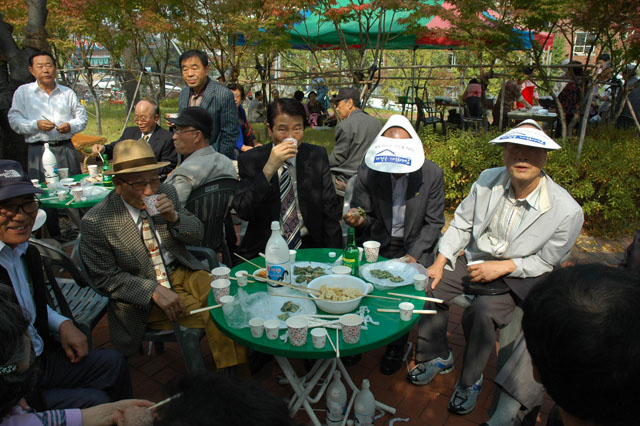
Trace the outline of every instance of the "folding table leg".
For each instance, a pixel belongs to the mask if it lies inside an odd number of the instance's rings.
[[[275,358],[289,382],[295,393],[297,398],[302,398],[302,404],[310,419],[314,426],[322,426],[321,422],[320,422],[309,403],[303,395],[305,395],[305,390],[286,357],[275,356]],[[295,415],[295,411],[290,411],[291,416]]]

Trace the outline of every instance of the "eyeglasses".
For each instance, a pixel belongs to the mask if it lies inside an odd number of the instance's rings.
[[[178,130],[174,130],[174,133],[180,135],[185,134],[183,133],[196,132],[200,130],[196,129],[180,129]]]
[[[146,188],[148,184],[154,191],[157,190],[161,182],[160,178],[156,178],[146,181],[129,182],[119,177],[118,179],[127,184],[131,186],[134,190],[138,192],[143,192]]]
[[[26,214],[32,214],[38,211],[41,203],[37,200],[33,200],[20,204],[4,204],[0,205],[0,216],[7,217],[12,217],[18,214],[19,210],[21,210]]]
[[[151,117],[141,116],[135,116],[134,119],[135,123],[140,122],[144,123],[150,121],[151,119]]]

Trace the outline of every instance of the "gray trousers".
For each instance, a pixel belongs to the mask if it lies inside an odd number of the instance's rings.
[[[505,325],[511,321],[516,304],[512,292],[502,295],[476,296],[469,307],[463,313],[462,322],[466,343],[459,385],[466,387],[472,386],[480,377],[491,353],[495,349],[496,335],[496,329]],[[418,328],[418,339],[416,347],[416,362],[424,362],[439,357],[447,358],[449,350],[449,345],[447,337],[447,330],[449,318],[449,306],[452,299],[463,293],[463,279],[468,276],[465,256],[458,256],[454,271],[445,270],[443,277],[436,289],[428,291],[428,296],[443,299],[445,303],[437,304],[430,302],[425,302],[425,309],[435,309],[438,314],[422,316]]]
[[[69,168],[69,176],[75,175],[81,173],[80,161],[77,153],[70,139],[58,145],[49,147],[56,158],[58,168]],[[28,172],[30,179],[38,179],[44,182],[44,170],[42,166],[42,156],[44,152],[44,145],[41,143],[28,143]]]

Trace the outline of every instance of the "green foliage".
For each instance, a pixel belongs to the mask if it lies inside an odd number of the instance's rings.
[[[545,170],[552,179],[567,190],[582,207],[585,215],[585,229],[595,233],[615,236],[627,233],[636,228],[640,219],[640,141],[633,131],[624,132],[605,127],[591,131],[586,137],[581,158],[577,163],[577,144],[565,144],[561,150],[550,153]],[[425,129],[421,134],[427,157],[443,168],[445,177],[445,192],[447,209],[453,211],[466,195],[482,170],[502,165],[502,149],[487,143],[499,133],[475,134],[470,132],[452,131],[445,142],[443,136]]]

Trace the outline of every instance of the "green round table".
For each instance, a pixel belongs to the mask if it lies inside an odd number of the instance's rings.
[[[103,197],[85,201],[67,203],[73,198],[70,192],[69,192],[64,200],[60,201],[57,197],[57,194],[53,192],[48,192],[46,185],[47,184],[41,183],[41,188],[47,190],[47,193],[43,194],[40,198],[41,206],[43,208],[54,208],[58,209],[79,208],[87,208],[92,207],[100,202],[108,193]],[[84,178],[90,176],[87,174],[79,174],[71,176],[74,180],[74,182],[79,182]],[[101,183],[92,185],[98,186],[102,186],[108,189],[112,190],[114,186],[106,186]]]
[[[319,394],[312,398],[311,391],[323,376],[328,382],[336,369],[341,370],[343,379],[353,392],[350,404],[345,415],[347,417],[355,396],[359,391],[328,341],[323,349],[313,348],[310,331],[305,345],[298,347],[283,342],[280,337],[287,329],[280,330],[278,339],[268,340],[265,333],[260,339],[253,338],[249,327],[235,329],[228,326],[221,309],[212,309],[210,314],[221,331],[235,341],[251,349],[274,355],[280,367],[287,378],[295,393],[289,404],[290,413],[294,415],[301,407],[305,409],[314,425],[321,425],[310,404],[318,400],[324,391],[324,386],[320,389]],[[396,309],[400,302],[411,301],[419,310],[424,302],[404,297],[393,300],[363,297],[360,305],[369,307],[369,314],[379,325],[368,324],[368,330],[361,330],[360,341],[356,344],[346,344],[339,333],[339,348],[340,356],[355,355],[372,350],[396,340],[411,330],[420,315],[414,315],[410,321],[401,321],[398,313],[385,313],[377,312],[378,308]],[[309,261],[333,264],[342,251],[334,249],[300,249],[297,253],[296,261]],[[288,358],[321,359],[306,376],[299,377],[291,366]],[[412,285],[395,288],[390,292],[415,296],[425,296],[424,291],[416,291]],[[249,293],[262,292],[267,293],[267,284],[255,281],[242,288]],[[238,271],[246,271],[252,274],[258,268],[246,262],[235,267],[230,271],[233,278]],[[381,291],[374,289],[370,294],[375,296],[396,297],[387,295],[388,291]],[[328,337],[336,344],[336,331],[328,327]],[[395,409],[379,402],[375,402],[379,407],[393,414]],[[232,280],[230,295],[236,295],[238,291],[237,282]],[[260,257],[250,261],[264,268],[265,259]],[[209,295],[209,306],[216,305],[212,291]],[[329,252],[336,252],[336,257],[330,259]],[[319,309],[317,313],[325,313]]]

